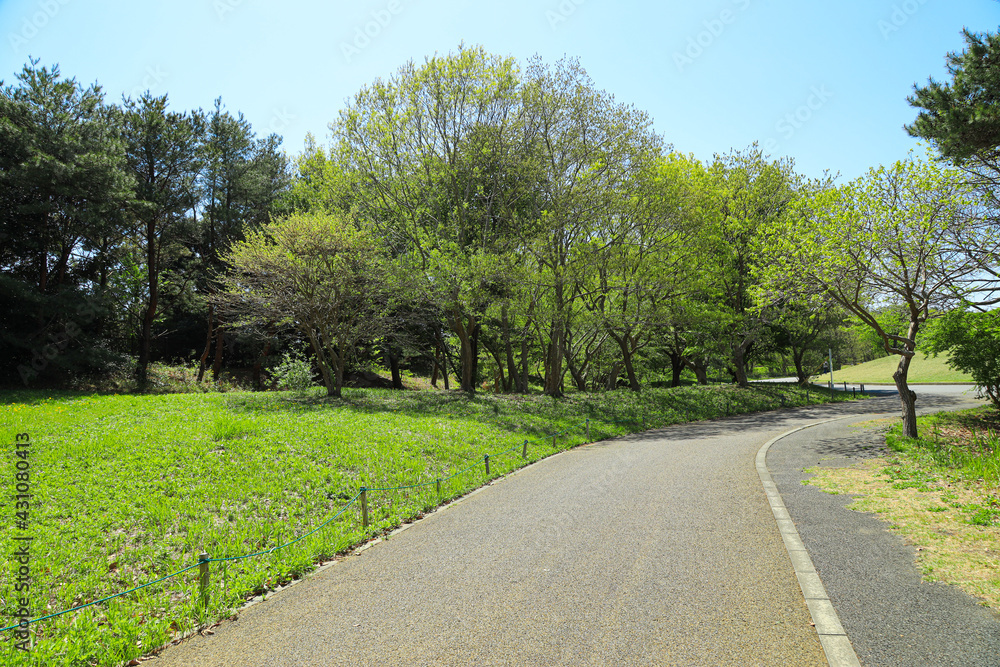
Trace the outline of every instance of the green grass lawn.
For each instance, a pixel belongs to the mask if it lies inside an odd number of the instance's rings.
[[[491,479],[523,465],[522,443],[529,438],[528,460],[534,461],[585,441],[585,419],[591,419],[592,441],[655,426],[804,403],[805,395],[790,385],[760,385],[744,391],[728,386],[571,395],[565,398],[481,395],[471,399],[455,392],[347,390],[343,401],[326,400],[320,393],[230,393],[141,396],[27,392],[0,392],[0,487],[8,498],[15,495],[16,434],[29,434],[31,499],[27,527],[16,526],[15,508],[8,502],[0,507],[0,628],[15,624],[16,536],[31,536],[31,619],[55,613],[139,586],[196,564],[203,549],[214,559],[267,552],[247,559],[211,563],[211,600],[206,614],[198,607],[197,568],[119,598],[30,625],[34,647],[29,657],[13,649],[12,632],[0,633],[0,665],[117,665],[146,653],[198,625],[226,617],[250,596],[276,588],[340,553],[487,482],[483,456],[491,453]],[[355,499],[360,487],[391,487],[426,483],[423,487],[367,494],[372,525],[364,529]],[[444,483],[439,496],[434,480],[461,473]],[[812,402],[829,398],[813,389]]]
[[[967,374],[953,370],[947,366],[947,356],[930,357],[918,351],[911,363],[907,380],[912,383],[933,383],[972,382],[972,378]],[[854,366],[847,366],[834,371],[834,381],[838,383],[842,382],[855,383],[874,383],[894,384],[892,376],[898,365],[899,357],[894,355]],[[814,381],[821,383],[828,381],[829,374],[814,376]]]

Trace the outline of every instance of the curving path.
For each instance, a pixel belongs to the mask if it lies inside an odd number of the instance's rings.
[[[391,537],[241,612],[238,620],[221,624],[213,636],[199,636],[166,650],[150,664],[158,667],[275,665],[827,665],[826,659],[753,462],[762,444],[787,430],[832,417],[873,411],[875,400],[838,407],[812,407],[677,426],[575,449],[530,466],[414,524]],[[783,488],[785,469],[771,470]],[[878,400],[892,410],[899,405]]]

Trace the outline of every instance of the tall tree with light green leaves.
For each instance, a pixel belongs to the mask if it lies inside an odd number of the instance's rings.
[[[652,131],[650,118],[644,112],[616,102],[609,93],[597,89],[577,60],[564,59],[549,67],[536,58],[529,63],[524,86],[524,102],[533,134],[541,176],[535,201],[540,228],[528,246],[545,289],[536,315],[543,344],[544,392],[557,397],[563,393],[567,337],[584,309],[579,298],[584,285],[593,281],[596,269],[583,251],[600,233],[601,223],[637,194],[639,174],[660,154],[661,138]]]
[[[917,437],[915,395],[907,385],[908,368],[916,350],[917,335],[928,319],[955,306],[967,278],[978,270],[976,262],[955,248],[956,239],[996,247],[996,232],[978,222],[976,199],[959,173],[913,157],[874,170],[842,187],[827,189],[799,203],[793,215],[783,217],[770,226],[767,242],[761,246],[768,253],[757,274],[761,281],[757,296],[764,300],[795,294],[803,297],[826,295],[878,334],[887,353],[900,356],[893,377],[900,395],[905,437]],[[884,307],[901,307],[907,315],[906,332],[896,333],[883,327],[878,315]]]
[[[478,343],[484,312],[502,281],[504,260],[528,226],[517,214],[530,178],[520,178],[525,141],[521,123],[518,70],[513,59],[493,56],[481,49],[460,47],[457,52],[428,59],[420,66],[410,62],[387,81],[378,80],[358,92],[333,127],[349,171],[354,173],[359,189],[369,194],[356,200],[359,214],[375,222],[388,248],[413,279],[410,285],[420,300],[437,303],[461,345],[461,389],[475,392],[479,354]]]
[[[599,317],[602,328],[618,349],[630,388],[637,392],[641,388],[636,368],[636,357],[648,346],[661,340],[670,324],[672,302],[688,293],[697,278],[699,261],[696,239],[703,230],[704,180],[697,177],[705,174],[699,163],[683,156],[672,154],[659,159],[650,160],[628,185],[622,198],[597,216],[592,238],[581,246],[582,264],[588,267],[579,296],[589,310]]]
[[[716,180],[715,188],[717,212],[714,225],[708,230],[711,246],[709,259],[704,268],[707,285],[702,296],[717,304],[719,316],[714,324],[718,340],[726,346],[731,370],[737,384],[742,387],[748,386],[747,369],[752,353],[764,343],[768,334],[768,326],[775,314],[766,303],[757,303],[753,294],[757,279],[756,274],[767,261],[765,231],[785,220],[794,201],[799,198],[800,180],[794,171],[792,163],[788,159],[770,160],[756,144],[747,149],[716,157],[709,170]]]

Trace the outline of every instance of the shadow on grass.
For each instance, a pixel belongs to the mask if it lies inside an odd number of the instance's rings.
[[[596,393],[571,393],[558,399],[543,395],[467,394],[456,391],[398,391],[377,389],[355,390],[346,388],[342,399],[328,398],[318,390],[308,393],[230,394],[224,398],[227,408],[238,413],[282,412],[297,413],[346,410],[364,414],[392,413],[419,419],[449,419],[474,420],[529,437],[544,436],[582,427],[587,420],[609,427],[617,435],[670,425],[774,410],[805,405],[807,398],[805,391],[794,384],[767,383],[743,389],[730,385],[646,389],[638,393],[625,390]],[[816,387],[810,389],[808,398],[810,405],[820,401],[845,402],[854,398],[849,394]]]

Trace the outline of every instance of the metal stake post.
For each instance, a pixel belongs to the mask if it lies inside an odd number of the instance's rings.
[[[209,562],[209,556],[206,552],[202,552],[199,557],[199,586],[202,609],[207,613],[210,599],[210,594],[209,585],[210,581]]]

